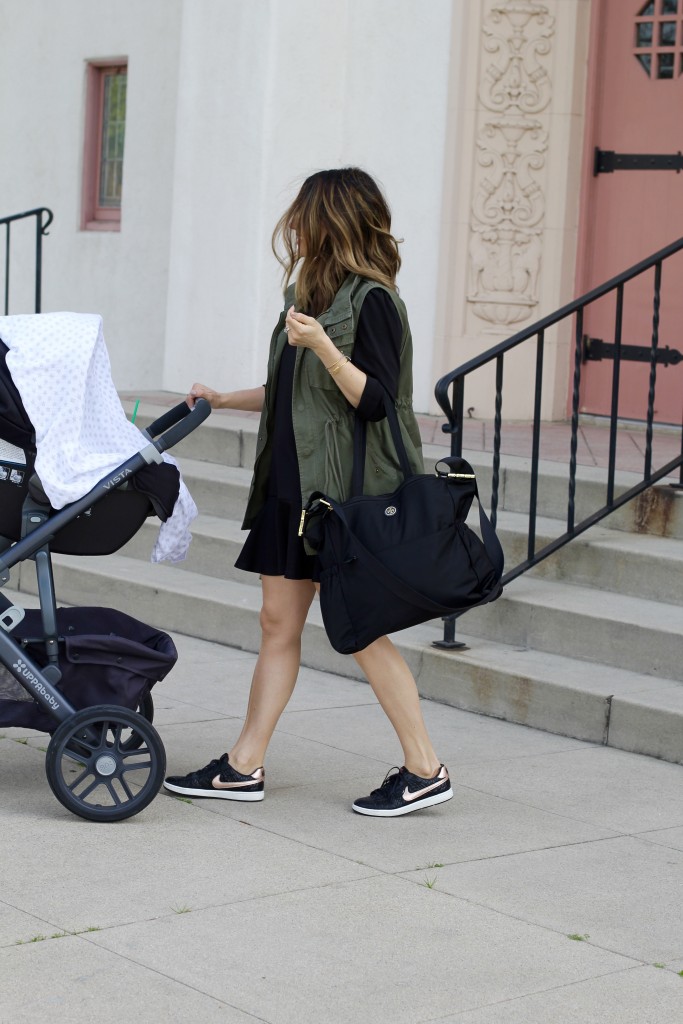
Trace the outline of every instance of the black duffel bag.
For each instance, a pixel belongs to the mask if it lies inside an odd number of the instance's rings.
[[[332,647],[343,655],[359,652],[379,637],[434,618],[451,615],[498,598],[504,559],[502,548],[490,521],[479,503],[480,537],[466,525],[465,519],[478,492],[474,470],[464,459],[449,457],[438,462],[435,475],[412,475],[394,405],[387,394],[384,404],[405,481],[391,495],[369,496],[361,494],[365,452],[365,428],[357,416],[354,441],[353,497],[341,503],[318,491],[311,495],[304,512],[303,535],[318,557],[320,576],[320,601],[324,625]]]

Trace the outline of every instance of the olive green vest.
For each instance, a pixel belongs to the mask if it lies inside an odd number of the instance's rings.
[[[339,500],[350,497],[353,457],[354,410],[318,357],[309,349],[297,348],[292,397],[292,417],[303,503],[317,489]],[[396,409],[411,468],[414,473],[423,473],[420,433],[412,408],[412,340],[404,304],[396,292],[359,275],[349,275],[336,295],[329,309],[317,318],[340,352],[352,358],[355,335],[363,299],[372,288],[384,288],[394,301],[402,323],[402,336]],[[284,308],[272,336],[269,356],[265,399],[259,427],[254,474],[243,525],[245,529],[251,526],[266,497],[271,457],[270,433],[273,423],[275,388],[279,363],[287,338],[284,328],[286,312],[294,301],[294,288],[292,284],[287,290]],[[403,478],[386,418],[376,422],[368,421],[363,492],[370,495],[389,493],[397,487]]]

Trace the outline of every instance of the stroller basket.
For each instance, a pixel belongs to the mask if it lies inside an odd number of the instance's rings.
[[[58,657],[62,677],[56,688],[77,710],[100,704],[116,705],[136,711],[156,681],[161,681],[177,662],[177,652],[171,637],[121,612],[106,608],[77,607],[57,609]],[[0,727],[16,726],[52,733],[59,723],[31,697],[8,670],[0,666]],[[40,612],[32,609],[13,631],[13,636],[34,663],[42,667],[47,664]]]

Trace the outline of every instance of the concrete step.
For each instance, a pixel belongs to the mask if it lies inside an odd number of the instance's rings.
[[[178,464],[184,480],[198,508],[202,513],[242,521],[246,506],[252,474],[249,469],[184,458],[178,458]]]
[[[592,588],[526,576],[514,581],[496,603],[469,611],[462,627],[472,636],[493,637],[504,643],[575,658],[581,661],[592,661],[646,674],[683,681],[683,660],[681,656],[681,636],[683,632],[683,606],[647,600],[617,593],[606,593]]]
[[[676,539],[627,533],[596,526],[582,534],[540,563],[530,574],[535,577],[572,583],[641,598],[677,605],[683,605],[683,542]],[[503,546],[508,567],[517,565],[527,558],[528,516],[517,513],[503,512],[498,517],[497,532]],[[561,528],[557,521],[543,517],[536,522],[536,551],[558,537]]]
[[[617,668],[516,645],[462,636],[469,648],[454,654],[432,648],[430,643],[441,635],[440,623],[430,623],[398,634],[395,639],[415,675],[422,696],[456,706],[553,732],[683,763],[683,686],[674,679],[649,675],[630,668]],[[252,651],[258,650],[260,593],[257,587],[162,565],[145,564],[120,554],[102,558],[54,557],[55,584],[60,603],[116,607],[161,628]],[[322,624],[319,606],[315,601],[304,634],[302,664],[353,678],[363,678],[353,658],[340,656],[329,647]],[[36,587],[32,567],[25,562],[12,580],[30,604]]]
[[[234,564],[248,534],[241,529],[240,522],[216,516],[200,514],[192,525],[192,542],[186,559],[175,564],[175,568],[202,574],[220,579],[231,579],[246,583],[253,582],[258,585],[258,578],[235,568]],[[120,550],[121,555],[149,562],[159,527],[159,521],[153,518],[146,522],[131,541]]]

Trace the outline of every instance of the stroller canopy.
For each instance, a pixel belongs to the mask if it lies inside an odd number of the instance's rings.
[[[105,476],[147,445],[149,439],[127,419],[115,389],[100,315],[64,312],[0,317],[0,338],[2,345],[0,367],[0,438],[25,450],[29,477],[35,460],[35,472],[52,509],[58,510],[84,496]],[[148,497],[155,513],[165,522],[154,549],[154,560],[184,558],[191,539],[188,528],[197,511],[173,461],[164,455],[164,464],[148,466],[130,482]],[[118,548],[110,545],[100,552],[90,545],[87,551],[74,550],[72,540],[67,547],[53,549],[77,553],[108,553]],[[22,472],[7,470],[13,484],[24,485]],[[0,533],[15,540],[17,533],[0,521]],[[10,500],[12,516],[18,500]]]

